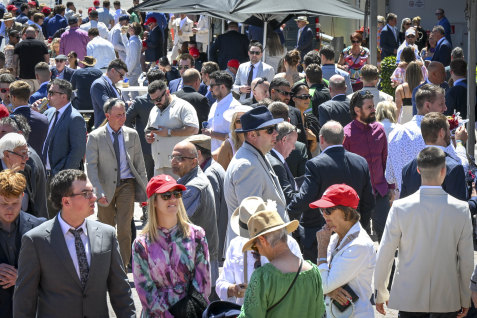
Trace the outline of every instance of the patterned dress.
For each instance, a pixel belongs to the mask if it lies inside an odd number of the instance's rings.
[[[366,64],[370,54],[369,50],[362,46],[359,54],[356,58],[352,52],[352,46],[348,46],[342,51],[343,57],[345,63],[348,67],[348,71],[350,75],[350,79],[353,86],[356,84],[361,83],[360,76],[361,68]]]
[[[182,238],[182,233],[177,225],[170,229],[158,228],[158,241],[152,243],[147,234],[138,235],[133,244],[133,275],[136,289],[143,307],[142,317],[173,317],[167,310],[185,296],[188,283],[193,272],[192,282],[197,291],[207,299],[211,292],[208,246],[203,229],[195,225],[189,224],[190,234],[187,238]]]

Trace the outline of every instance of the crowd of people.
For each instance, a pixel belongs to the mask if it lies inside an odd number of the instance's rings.
[[[217,21],[204,15],[166,14],[122,9],[120,1],[94,1],[86,16],[71,2],[52,8],[34,1],[1,7],[0,41],[5,41],[0,57],[0,308],[1,317],[108,317],[108,301],[118,317],[202,317],[202,313],[220,307],[236,311],[237,317],[375,317],[375,309],[385,316],[385,305],[399,311],[399,317],[476,317],[477,268],[474,272],[472,215],[477,213],[475,190],[475,164],[466,152],[467,66],[461,47],[451,47],[450,26],[443,9],[435,10],[438,21],[428,37],[419,17],[403,19],[399,30],[395,13],[379,18],[378,48],[368,48],[362,30],[351,32],[349,45],[338,51],[331,45],[318,46],[306,16],[296,17],[296,46],[285,48],[286,24],[266,32],[267,46],[263,47],[263,29],[250,24],[243,35],[237,22],[227,22],[226,32],[208,41]],[[370,64],[370,51],[378,50],[380,60],[396,56],[396,67],[391,77],[384,79],[379,65]],[[137,234],[133,214],[137,203],[142,209],[143,230]],[[134,283],[143,309],[135,308],[129,283]],[[396,92],[384,92],[379,82],[389,80]],[[128,282],[127,271],[131,270],[134,282]]]

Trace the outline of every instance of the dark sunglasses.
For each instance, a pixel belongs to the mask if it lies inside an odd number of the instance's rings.
[[[270,126],[266,128],[260,129],[261,130],[265,130],[266,133],[270,135],[274,133],[277,129],[277,125],[272,125],[274,126]]]
[[[173,196],[177,199],[183,198],[182,197],[182,190],[173,190],[175,191],[171,191],[163,193],[160,194],[161,198],[166,201],[171,199],[172,195]]]
[[[123,79],[126,74],[126,72],[122,73],[117,69],[114,70],[120,75],[120,79]]]
[[[259,55],[263,53],[260,51],[249,51],[250,54],[255,55]]]
[[[179,162],[183,162],[186,159],[197,159],[193,157],[188,157],[177,155],[170,155],[168,156],[171,161],[175,159],[176,160]]]
[[[254,91],[257,86],[263,84],[266,80],[267,82],[267,78],[263,77],[265,78],[260,78],[254,86],[253,89]]]
[[[411,25],[411,23],[405,23],[405,25]]]
[[[159,97],[155,99],[151,99],[152,102],[155,103],[160,102],[163,98],[165,95],[167,91],[167,88]]]
[[[189,69],[189,66],[185,65],[183,66],[177,66],[178,70],[185,69]]]
[[[353,41],[350,42],[354,43],[361,43],[361,41],[353,40]]]
[[[277,92],[285,96],[290,96],[291,94],[291,92],[287,92],[279,89],[275,89]]]
[[[415,35],[409,35],[407,36],[405,37],[407,38],[415,38]]]
[[[306,100],[311,98],[312,96],[309,94],[305,94],[301,95],[295,96],[294,97],[302,100]]]
[[[1,93],[5,93],[9,92],[9,88],[1,88],[0,91]]]
[[[330,208],[322,209],[324,208],[320,209],[321,213],[324,215],[330,216],[333,212],[336,209]]]

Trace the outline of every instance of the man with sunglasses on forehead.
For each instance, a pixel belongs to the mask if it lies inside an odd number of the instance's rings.
[[[108,316],[108,307],[107,296],[117,317],[135,317],[135,310],[130,287],[119,251],[115,229],[110,226],[87,218],[93,215],[97,198],[92,185],[83,171],[68,169],[58,173],[51,182],[51,199],[59,213],[55,218],[44,223],[23,236],[18,263],[18,274],[13,302],[13,313],[15,317],[79,317]]]
[[[118,238],[121,256],[126,269],[131,256],[131,222],[134,212],[134,202],[141,202],[146,201],[146,188],[147,180],[145,166],[139,136],[134,129],[124,126],[126,119],[125,103],[121,99],[113,98],[104,103],[104,110],[108,123],[100,128],[96,129],[89,134],[86,149],[86,167],[89,179],[96,189],[98,198],[98,220],[103,223],[108,224],[114,227],[117,225]]]
[[[245,141],[236,153],[228,166],[224,183],[224,191],[227,204],[229,219],[242,200],[251,196],[255,196],[276,201],[277,206],[277,210],[284,222],[289,222],[289,217],[285,210],[286,206],[286,200],[278,179],[266,155],[276,144],[276,139],[278,135],[276,125],[284,120],[282,118],[274,119],[269,110],[264,106],[259,106],[249,111],[242,115],[241,119],[242,129],[236,129],[236,133],[243,133],[245,137]],[[229,224],[227,231],[227,246],[236,235]]]
[[[182,99],[170,94],[165,81],[161,80],[156,80],[149,84],[148,88],[148,92],[150,99],[156,106],[151,109],[145,130],[146,140],[151,146],[151,150],[154,161],[154,175],[163,174],[170,175],[177,179],[177,176],[172,169],[169,157],[175,145],[189,136],[199,133],[199,124],[196,111],[190,103]]]
[[[249,49],[248,54],[251,61],[240,64],[235,79],[233,90],[240,95],[239,101],[243,104],[251,104],[253,94],[251,85],[253,80],[258,77],[273,78],[275,74],[273,67],[261,61],[263,54],[263,45],[259,42],[251,42],[249,45]]]
[[[105,119],[105,114],[103,108],[105,102],[110,98],[121,98],[121,93],[115,86],[116,83],[123,79],[128,71],[127,65],[120,59],[113,59],[108,66],[106,73],[101,77],[95,80],[92,85],[90,91],[93,105],[94,115],[94,125],[96,129],[102,124]]]

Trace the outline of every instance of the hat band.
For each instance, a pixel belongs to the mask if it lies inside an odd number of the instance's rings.
[[[243,229],[248,231],[248,226],[247,224],[243,222],[239,219],[238,222],[239,222],[239,226]]]
[[[267,228],[265,228],[255,234],[254,237],[256,237],[260,235],[264,232],[279,226],[284,225],[286,224],[284,223],[280,224],[277,224]]]

